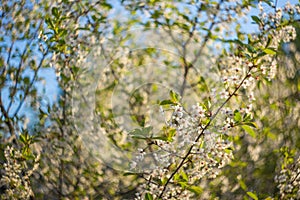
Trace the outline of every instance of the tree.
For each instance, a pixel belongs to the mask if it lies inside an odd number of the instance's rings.
[[[214,198],[231,199],[254,199],[269,198],[282,199],[299,198],[299,135],[299,70],[294,62],[299,62],[298,44],[296,37],[300,5],[287,4],[281,7],[278,1],[194,1],[130,1],[124,0],[120,3],[107,1],[59,1],[53,2],[7,1],[1,2],[1,44],[1,90],[0,94],[1,122],[1,198],[6,199],[162,199],[210,199]],[[57,100],[46,93],[50,84],[58,84]],[[251,23],[254,30],[245,30],[245,23]],[[51,81],[43,85],[53,73]]]

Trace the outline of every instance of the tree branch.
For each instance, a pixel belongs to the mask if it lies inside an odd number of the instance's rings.
[[[182,159],[180,163],[175,170],[168,179],[165,184],[159,196],[161,199],[167,187],[171,180],[183,165],[187,159],[195,145],[204,134],[204,131],[209,127],[212,122],[216,117],[221,110],[232,97],[233,97],[243,84],[246,79],[250,77],[250,73],[254,66],[253,66],[251,67],[250,67],[247,74],[246,75],[240,83],[235,89],[233,93],[231,93],[227,99],[225,101],[218,109],[211,118],[210,120],[202,130],[201,132],[194,141],[195,142],[191,145],[183,159]]]
[[[185,64],[184,69],[185,70],[184,75],[184,79],[181,87],[180,94],[182,97],[184,94],[184,92],[186,85],[187,78],[190,68],[192,68],[195,63],[198,59],[199,57],[202,53],[210,37],[211,33],[211,32],[213,28],[216,23],[216,20],[218,13],[217,11],[213,16],[213,20],[209,27],[207,31],[209,31],[208,32],[203,41],[201,45],[200,44],[200,49],[193,60],[190,65]],[[224,0],[220,0],[220,2],[218,4],[216,9],[219,11],[220,9],[220,7]],[[185,59],[184,60],[185,62]]]

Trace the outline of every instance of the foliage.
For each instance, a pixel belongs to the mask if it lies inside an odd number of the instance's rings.
[[[227,0],[213,1],[184,0],[168,1],[153,0],[91,1],[20,1],[1,1],[0,18],[0,134],[1,138],[0,152],[1,168],[0,183],[1,199],[226,199],[299,199],[299,145],[300,109],[299,98],[300,84],[299,80],[300,44],[298,40],[300,5],[287,3],[280,8],[278,1]],[[250,21],[255,30],[244,30]],[[56,94],[49,92],[51,86],[57,90]]]

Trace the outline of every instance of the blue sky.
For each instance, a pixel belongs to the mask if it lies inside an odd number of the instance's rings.
[[[41,77],[45,80],[43,84],[37,83],[38,88],[37,86],[38,92],[39,94],[43,95],[45,105],[49,103],[51,105],[58,99],[59,93],[59,89],[55,73],[53,68],[43,68],[45,69],[41,69],[39,73],[39,77]],[[250,16],[253,15],[257,15],[259,11],[257,10],[259,9],[254,9],[252,8],[251,12],[249,14],[249,19],[247,23],[242,23],[242,30],[249,33],[258,30],[257,26],[258,25],[252,24]],[[113,0],[112,1],[111,1],[114,6],[114,9],[111,15],[112,16],[118,15],[122,17],[126,17],[129,13],[124,10],[120,4],[119,1]],[[21,115],[26,113],[27,116],[31,118],[35,118],[35,114],[31,112],[30,113],[29,107],[31,106],[28,107],[24,104],[20,113]],[[7,97],[8,97],[8,90],[3,89],[5,90],[2,91],[2,96],[5,106],[8,106],[9,101]],[[277,7],[281,7],[287,2],[283,0],[282,0],[278,0],[277,5]],[[32,72],[28,71],[23,75],[26,75],[32,78]],[[22,49],[23,43],[22,45],[21,43],[16,45],[17,47]],[[294,4],[298,2],[297,0],[292,0],[290,4]],[[5,53],[1,53],[4,58],[6,57]],[[9,39],[4,41],[5,42],[10,43]],[[16,106],[12,106],[12,111],[13,111]],[[34,119],[32,122],[34,123]]]
[[[57,84],[54,70],[49,68],[47,69],[43,69],[40,73],[40,75],[44,78],[46,82],[45,89],[46,94],[48,98],[51,102],[52,103],[54,102],[50,100],[55,97],[59,94],[58,84]],[[250,13],[249,14],[249,19],[247,23],[241,23],[242,27],[241,29],[245,31],[250,33],[254,31],[258,31],[258,29],[257,25],[252,23],[252,21],[250,17],[252,15],[256,15],[260,12],[258,11],[260,10],[252,8]],[[119,1],[111,0],[113,1],[111,1],[114,6],[114,11],[113,15],[122,13],[122,15],[125,15],[130,14],[124,10],[121,5]],[[288,1],[282,0],[278,0],[277,5],[278,7],[282,7]],[[290,1],[293,5],[294,4],[298,2],[297,0],[292,0]],[[42,92],[42,88],[38,88],[41,90]]]

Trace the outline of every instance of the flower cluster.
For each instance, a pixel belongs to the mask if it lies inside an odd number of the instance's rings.
[[[295,29],[290,26],[284,26],[279,29],[272,29],[269,34],[259,34],[249,39],[249,44],[243,44],[241,41],[237,42],[245,51],[238,55],[226,55],[220,59],[218,64],[221,70],[223,83],[223,89],[217,94],[218,89],[212,90],[212,103],[218,108],[213,109],[203,104],[197,104],[192,107],[191,111],[187,111],[179,104],[171,106],[172,114],[171,118],[167,123],[164,132],[166,138],[158,137],[159,139],[152,143],[155,147],[156,153],[151,147],[151,151],[147,152],[143,149],[137,157],[134,163],[144,163],[147,153],[153,154],[154,163],[158,163],[154,169],[147,171],[145,179],[147,180],[138,196],[139,197],[149,193],[155,197],[171,199],[175,193],[177,198],[184,192],[183,188],[195,185],[204,177],[215,178],[218,173],[218,169],[223,167],[232,157],[230,144],[226,139],[226,135],[230,128],[238,125],[249,124],[252,126],[256,126],[251,120],[252,103],[255,99],[253,90],[256,84],[256,80],[261,78],[270,80],[275,77],[277,66],[277,62],[275,56],[281,42],[288,42],[295,39]],[[230,107],[225,107],[225,104],[234,96],[241,99],[242,105]],[[247,101],[243,101],[240,96],[247,97]],[[182,182],[185,182],[185,187],[182,187]],[[213,121],[218,114],[217,120]],[[217,103],[221,100],[221,104]]]
[[[160,185],[153,181],[146,184],[141,185],[138,189],[135,200],[140,200],[145,199],[144,196],[148,195],[146,194],[151,194],[154,200],[158,198],[158,194],[162,192],[163,188],[164,187]],[[169,199],[173,200],[180,199],[187,200],[192,198],[193,196],[193,194],[192,193],[177,186],[173,185],[170,186],[170,187],[163,198],[161,198],[165,200]],[[156,170],[152,172],[152,175],[157,175],[162,177],[161,174],[162,174],[161,171],[157,170]]]
[[[30,178],[32,174],[39,166],[38,162],[40,158],[39,154],[35,159],[33,167],[29,168],[24,160],[20,151],[19,150],[9,146],[7,146],[4,152],[4,154],[6,161],[3,166],[4,166],[4,172],[2,177],[0,181],[1,185],[5,188],[5,193],[1,195],[1,199],[30,199],[34,195],[30,183]]]
[[[263,8],[260,3],[261,19],[253,17],[253,20],[260,26],[264,27],[259,34],[249,37],[248,44],[245,44],[241,41],[235,41],[241,49],[245,50],[243,53],[226,55],[220,59],[218,64],[221,70],[221,78],[225,88],[219,89],[215,88],[215,91],[219,91],[218,94],[213,95],[212,103],[215,104],[221,99],[226,99],[241,87],[242,89],[236,95],[244,103],[239,107],[232,107],[231,110],[238,110],[242,113],[250,114],[253,108],[253,101],[255,101],[254,90],[257,80],[265,79],[270,80],[274,79],[277,71],[278,63],[275,56],[281,43],[284,42],[290,42],[296,38],[296,31],[294,27],[289,25],[281,12],[287,13],[290,15],[299,12],[293,9],[288,3],[283,9],[277,9],[274,13],[272,12],[268,14],[264,13]],[[223,129],[224,131],[231,127],[233,115],[226,117]],[[291,17],[287,19],[294,19]],[[245,97],[247,97],[245,102]]]
[[[203,177],[214,178],[218,175],[219,169],[225,166],[225,164],[229,162],[232,157],[231,144],[225,139],[223,134],[213,129],[209,130],[206,126],[209,121],[210,114],[205,107],[198,104],[192,106],[190,112],[184,110],[184,108],[180,105],[175,105],[171,107],[173,112],[171,118],[166,125],[166,135],[172,132],[171,137],[165,140],[156,140],[154,144],[157,146],[157,152],[149,152],[154,155],[155,163],[160,163],[153,169],[147,171],[147,177],[145,177],[148,181],[142,187],[141,192],[137,194],[139,198],[148,193],[152,194],[156,199],[163,189],[163,184],[159,184],[155,181],[151,180],[158,180],[162,183],[166,180],[171,178],[171,186],[167,189],[163,198],[167,199],[174,198],[187,199],[194,194],[184,190],[179,183],[184,182],[188,185],[193,185],[203,178]],[[179,173],[172,178],[171,175],[178,165],[185,157],[186,159]],[[141,151],[140,154],[134,162],[137,163],[145,162],[145,151]]]
[[[300,6],[298,5],[292,6],[289,2],[282,8],[275,8],[275,12],[265,12],[261,2],[259,4],[260,12],[259,17],[253,19],[259,26],[260,31],[261,29],[261,34],[258,39],[259,39],[258,44],[264,47],[273,48],[277,49],[279,45],[282,41],[286,43],[291,41],[296,38],[296,31],[294,27],[287,24],[292,24],[296,18],[294,16],[300,14]]]
[[[234,55],[229,55],[220,61],[220,63],[222,67],[222,77],[224,85],[228,88],[234,88],[238,86],[249,70],[249,69],[253,67],[253,63],[246,59],[245,58]],[[254,79],[253,77],[249,77],[246,81],[243,82],[243,86],[245,89],[249,87],[253,89],[254,83]],[[220,93],[221,97],[221,98],[226,99],[227,96],[228,98],[228,91],[224,91]]]
[[[280,195],[280,199],[300,199],[300,156],[290,167],[284,168],[280,171],[280,175],[276,176],[275,178],[275,182],[278,184],[277,187],[279,190]]]

